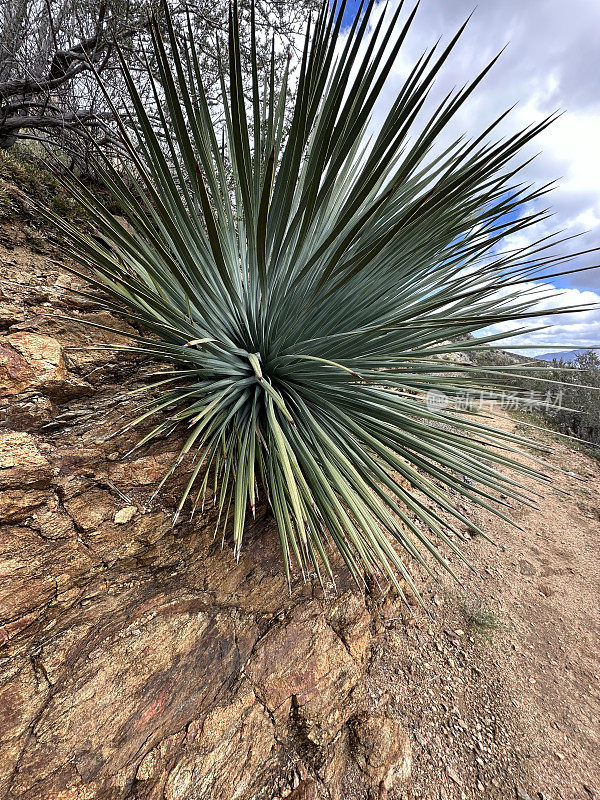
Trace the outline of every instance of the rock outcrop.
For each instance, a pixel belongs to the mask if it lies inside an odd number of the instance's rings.
[[[410,744],[399,720],[379,709],[376,717],[366,713],[365,697],[373,640],[380,628],[378,604],[358,592],[340,572],[337,595],[325,599],[317,585],[295,582],[290,593],[284,580],[273,523],[265,508],[250,525],[244,552],[237,563],[227,542],[214,541],[214,517],[210,509],[173,528],[171,509],[185,476],[186,465],[154,503],[150,500],[179,444],[168,438],[141,452],[130,452],[139,434],[117,434],[140,400],[126,390],[142,387],[153,366],[116,358],[108,351],[70,349],[111,342],[111,334],[77,325],[77,316],[126,328],[87,301],[68,303],[74,279],[53,272],[43,257],[29,255],[27,275],[8,259],[8,278],[23,285],[8,292],[0,344],[0,519],[0,797],[34,800],[79,800],[130,798],[142,800],[226,800],[258,798],[383,798],[406,780],[410,771]],[[76,321],[62,319],[65,307]]]

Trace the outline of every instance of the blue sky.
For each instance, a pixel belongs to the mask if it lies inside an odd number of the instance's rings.
[[[564,245],[565,251],[600,246],[600,46],[600,0],[479,0],[467,29],[438,79],[436,98],[473,77],[505,45],[509,45],[495,67],[456,119],[448,136],[479,132],[505,109],[517,103],[502,132],[509,134],[559,109],[564,115],[537,139],[532,151],[541,153],[523,174],[526,179],[540,185],[557,178],[557,187],[546,200],[555,216],[536,232],[531,231],[531,239],[557,230],[580,235],[575,245]],[[373,120],[374,129],[380,125],[409,68],[440,35],[446,42],[474,9],[476,0],[422,0],[396,69],[385,86]],[[565,313],[552,333],[538,334],[526,342],[545,348],[548,343],[565,343],[576,347],[600,344],[600,309],[579,315]],[[552,285],[567,290],[561,302],[565,304],[600,302],[600,268],[561,279],[552,278]],[[349,0],[343,22],[350,25],[360,5],[356,0]],[[570,267],[600,263],[600,252],[580,259]],[[414,4],[407,1],[398,23],[402,25]],[[388,12],[396,7],[397,0],[390,0]]]
[[[350,25],[352,23],[360,6],[360,2],[356,0],[348,0],[344,13],[343,22],[343,26]]]

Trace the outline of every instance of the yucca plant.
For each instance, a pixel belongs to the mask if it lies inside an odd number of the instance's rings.
[[[240,47],[237,4],[231,6],[226,64],[222,73],[222,128],[211,116],[193,39],[178,43],[165,6],[151,24],[154,110],[145,110],[124,59],[121,64],[131,99],[131,116],[117,121],[129,167],[117,166],[99,152],[97,170],[129,224],[112,215],[94,193],[74,179],[70,188],[95,223],[94,237],[56,218],[85,277],[104,291],[105,307],[140,324],[141,333],[124,349],[172,364],[153,385],[157,390],[132,426],[154,416],[155,425],[138,446],[181,429],[188,433],[180,453],[196,460],[177,512],[208,499],[217,506],[217,528],[230,533],[236,555],[241,551],[246,516],[263,496],[274,512],[287,579],[297,567],[328,582],[332,544],[359,584],[370,574],[413,585],[408,566],[411,558],[431,572],[436,561],[454,575],[448,553],[468,563],[455,542],[464,524],[485,534],[456,507],[463,497],[507,519],[503,508],[514,501],[535,502],[519,475],[547,480],[538,464],[517,455],[523,438],[497,429],[486,416],[452,410],[452,400],[468,391],[495,394],[509,367],[475,367],[468,353],[497,346],[502,335],[480,333],[494,324],[535,316],[539,291],[518,286],[563,260],[544,239],[523,250],[501,248],[503,238],[535,224],[545,213],[526,210],[550,187],[534,189],[518,184],[518,154],[552,119],[547,119],[502,141],[493,139],[497,122],[471,140],[462,138],[439,147],[450,121],[494,63],[461,90],[451,93],[420,124],[432,84],[465,27],[444,48],[434,47],[414,64],[380,129],[368,139],[369,118],[417,11],[401,22],[402,2],[387,22],[381,14],[370,29],[375,4],[369,2],[341,37],[344,4],[337,10],[325,4],[307,31],[291,92],[287,73],[279,86],[273,64],[262,76],[257,63],[255,34]],[[449,398],[449,407],[426,402],[431,397]]]

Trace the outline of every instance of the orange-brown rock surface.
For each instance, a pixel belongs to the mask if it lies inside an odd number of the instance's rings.
[[[125,327],[89,302],[68,294],[77,281],[59,273],[43,257],[22,251],[18,261],[5,252],[7,277],[0,344],[0,797],[28,800],[88,800],[106,798],[225,800],[257,798],[343,798],[348,775],[358,796],[383,798],[393,785],[399,786],[410,772],[410,746],[399,722],[383,717],[370,727],[364,718],[365,683],[376,620],[364,597],[340,578],[340,593],[327,601],[314,586],[297,581],[290,595],[284,580],[272,521],[265,509],[250,526],[245,549],[237,564],[228,544],[213,540],[214,519],[210,509],[173,529],[172,507],[179,488],[176,478],[153,503],[151,497],[177,449],[178,441],[167,439],[142,452],[129,453],[138,433],[115,435],[141,399],[128,391],[141,386],[155,366],[115,357],[110,351],[71,349],[110,342],[110,335],[63,318],[65,314]]]

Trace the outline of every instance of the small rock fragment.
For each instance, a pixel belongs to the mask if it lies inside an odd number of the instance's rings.
[[[521,787],[517,785],[515,788],[515,793],[517,800],[532,800],[532,799],[528,793]]]
[[[536,571],[534,565],[528,561],[523,559],[519,561],[519,569],[522,575],[535,575]]]
[[[125,524],[130,522],[137,513],[137,506],[127,506],[120,509],[115,513],[114,522],[118,524]]]
[[[446,767],[446,771],[449,778],[455,783],[460,786],[462,783],[456,771],[451,767]]]

